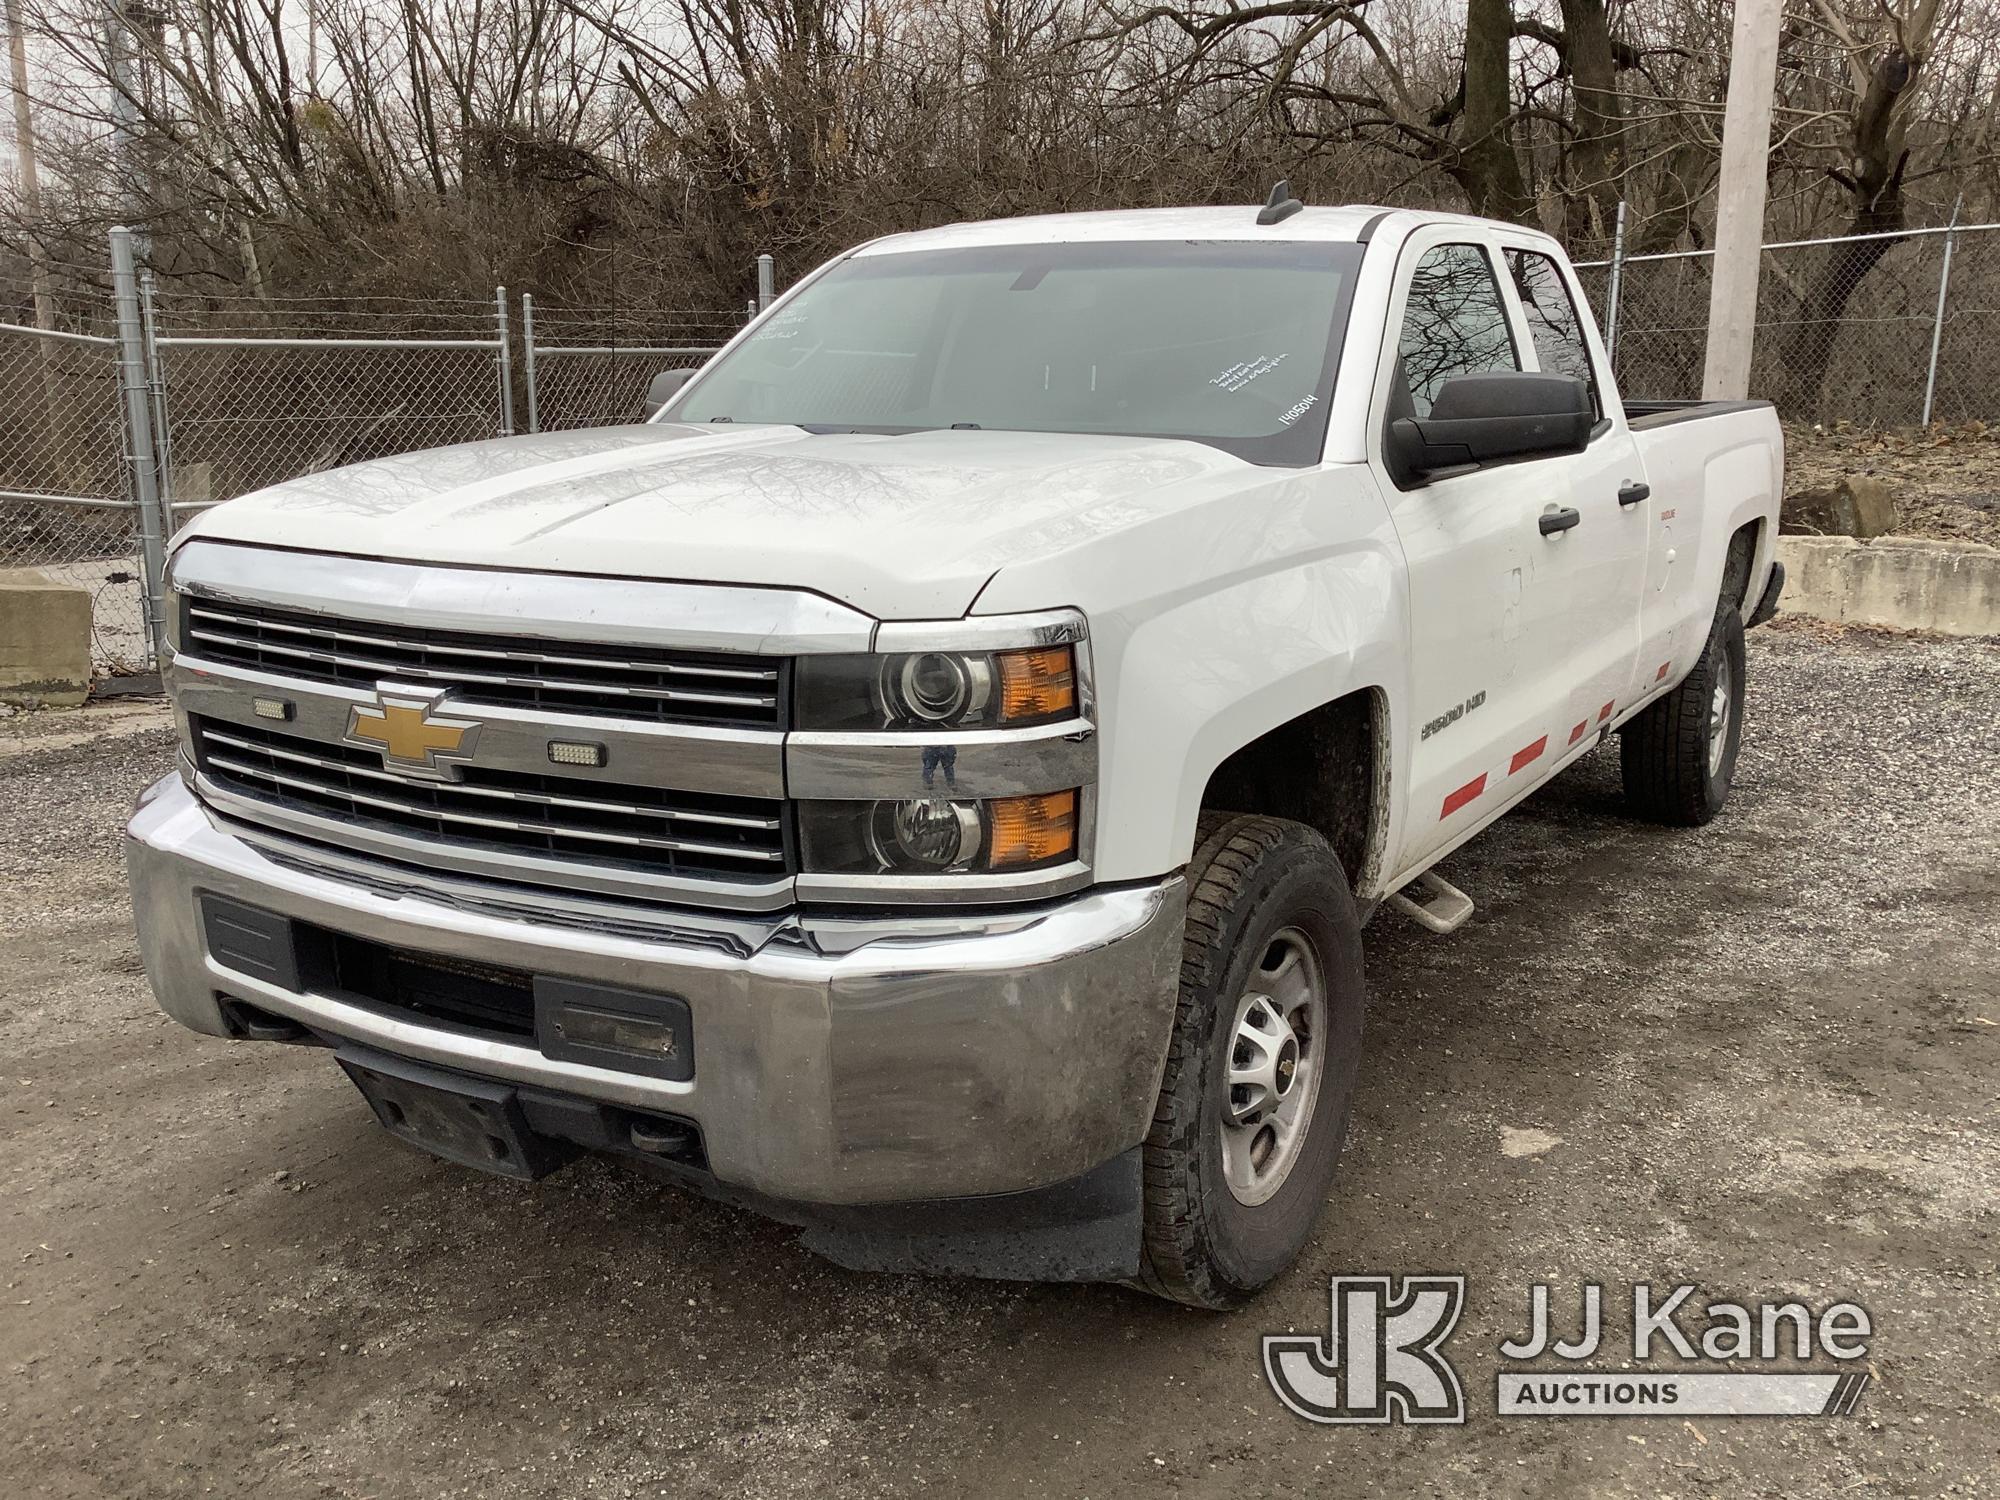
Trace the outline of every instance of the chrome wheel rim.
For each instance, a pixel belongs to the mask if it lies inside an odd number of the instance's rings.
[[[1708,768],[1711,778],[1719,775],[1727,740],[1727,734],[1732,704],[1732,679],[1730,662],[1726,653],[1717,657],[1708,720]]]
[[[1290,927],[1272,937],[1235,1008],[1226,1063],[1220,1130],[1224,1178],[1234,1199],[1247,1206],[1262,1204],[1278,1192],[1294,1167],[1309,1127],[1323,1071],[1321,1049],[1326,1033],[1327,1004],[1323,977],[1310,945],[1301,931]]]

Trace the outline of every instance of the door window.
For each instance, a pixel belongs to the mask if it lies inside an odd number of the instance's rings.
[[[1556,262],[1547,255],[1511,248],[1505,252],[1509,270],[1515,283],[1542,371],[1582,378],[1588,387],[1594,412],[1601,417],[1603,409],[1583,330],[1582,320]]]
[[[1411,276],[1398,346],[1398,376],[1409,407],[1399,414],[1427,417],[1443,383],[1459,375],[1521,369],[1499,287],[1486,251],[1475,245],[1451,244],[1434,247],[1423,255]]]

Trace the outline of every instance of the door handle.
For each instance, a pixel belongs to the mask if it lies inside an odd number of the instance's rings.
[[[1544,537],[1565,531],[1578,525],[1581,519],[1580,512],[1574,507],[1545,512],[1539,518],[1539,530]]]
[[[1626,482],[1619,488],[1617,498],[1621,507],[1629,507],[1645,501],[1650,496],[1650,485],[1644,482]]]

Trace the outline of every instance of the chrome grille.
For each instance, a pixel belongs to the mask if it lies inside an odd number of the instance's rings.
[[[696,794],[572,777],[464,766],[461,781],[433,783],[386,771],[378,754],[356,747],[321,742],[191,715],[195,765],[215,786],[240,798],[350,824],[421,836],[492,852],[538,855],[666,875],[768,882],[793,873],[784,807],[780,800]]]
[[[373,690],[381,680],[435,684],[453,689],[456,704],[528,707],[549,712],[633,718],[654,722],[776,729],[784,727],[787,665],[783,660],[622,646],[614,647],[406,627],[192,596],[185,603],[181,647],[192,657],[301,679]]]

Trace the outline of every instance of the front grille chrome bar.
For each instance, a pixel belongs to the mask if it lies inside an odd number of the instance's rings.
[[[693,810],[650,808],[634,803],[459,783],[453,790],[479,797],[548,807],[617,814],[632,817],[661,817],[675,823],[697,823],[734,828],[775,831],[783,825],[777,816],[758,818]],[[291,762],[407,788],[409,778],[295,750],[258,745],[208,726],[203,732],[205,742]],[[210,756],[211,764],[225,764],[220,757]]]
[[[234,815],[401,861],[420,851],[427,862],[501,880],[672,900],[705,887],[719,905],[761,906],[781,894],[792,878],[792,847],[782,800],[685,792],[561,774],[553,767],[534,772],[467,764],[449,781],[411,778],[388,769],[374,750],[190,712],[186,716],[197,783],[204,796]]]
[[[514,706],[552,714],[599,715],[659,723],[783,730],[786,669],[784,661],[747,655],[734,660],[642,647],[567,645],[545,648],[532,639],[380,623],[358,627],[344,615],[282,610],[255,604],[221,602],[198,594],[186,597],[179,648],[198,660],[371,691],[385,681],[438,685],[466,705]]]
[[[260,620],[220,610],[203,602],[190,606],[195,618],[310,637],[324,635],[368,647],[395,649],[402,643],[382,637],[343,629],[279,623],[275,618]],[[603,660],[537,650],[484,647],[474,648],[430,642],[428,649],[435,654],[491,660],[601,669]],[[668,674],[775,684],[777,668],[731,668],[664,663],[658,668]]]
[[[492,672],[469,672],[459,667],[416,666],[306,646],[281,646],[270,640],[253,641],[196,626],[188,628],[189,639],[233,652],[245,650],[340,668],[355,677],[471,685],[475,688],[527,688],[531,690],[617,698],[647,698],[663,704],[714,704],[772,712],[778,703],[775,692],[689,692],[683,688],[635,688],[619,682],[574,682],[541,676],[501,676]],[[329,630],[331,640],[353,640],[338,630]],[[204,617],[204,610],[193,610],[196,621]],[[467,694],[466,702],[476,701],[476,694]],[[778,672],[772,669],[771,682],[778,680]],[[687,669],[667,667],[666,672]],[[200,657],[200,645],[193,652]]]
[[[592,829],[564,827],[560,836],[640,849],[655,849],[723,858],[782,863],[782,851],[746,850],[639,834],[621,834]],[[263,768],[211,754],[204,759],[207,768],[281,788],[322,796],[328,791],[324,783]],[[542,835],[550,831],[547,825],[492,816],[437,810],[426,815],[452,825]],[[353,805],[407,815],[410,806],[396,799],[349,790],[341,795]]]

